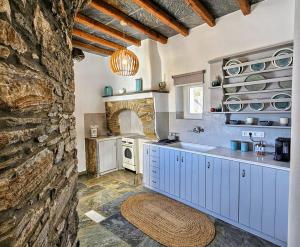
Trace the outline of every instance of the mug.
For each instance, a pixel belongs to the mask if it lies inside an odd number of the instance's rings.
[[[289,118],[280,118],[280,125],[283,126],[287,126],[289,122]]]
[[[249,142],[242,142],[241,145],[241,151],[244,152],[248,152],[249,150]]]
[[[254,118],[248,117],[246,120],[246,124],[250,125],[254,124]]]
[[[236,140],[232,140],[230,141],[231,145],[231,150],[234,151],[238,150],[239,143],[240,142]]]

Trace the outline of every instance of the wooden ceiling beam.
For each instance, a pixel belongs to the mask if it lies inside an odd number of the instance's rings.
[[[123,21],[124,22],[129,26],[143,33],[152,39],[160,42],[164,44],[167,44],[167,39],[168,38],[152,29],[137,21],[131,17],[127,15],[118,9],[109,4],[105,3],[107,2],[97,0],[93,0],[90,4],[89,6],[105,14],[110,16],[119,21]]]
[[[250,0],[237,0],[238,3],[243,14],[244,16],[245,14],[245,16],[250,14],[251,12],[251,7],[249,1]]]
[[[72,42],[73,46],[77,48],[79,48],[88,52],[97,53],[95,54],[104,55],[108,55],[108,56],[113,54],[113,51],[105,49],[91,45],[78,41],[73,39]]]
[[[187,28],[179,22],[173,17],[171,16],[165,11],[156,4],[154,3],[150,0],[147,1],[143,0],[133,0],[134,4],[135,3],[157,18],[162,22],[177,32],[183,35],[183,36],[187,36],[189,33],[189,29]]]
[[[197,14],[210,26],[212,27],[215,26],[215,19],[211,14],[203,5],[199,0],[186,0],[186,1]]]
[[[98,31],[102,33],[104,33],[112,37],[116,38],[125,42],[134,45],[139,46],[141,45],[141,41],[126,34],[101,23],[97,21],[87,17],[80,14],[77,14],[76,18],[75,16],[75,22],[80,24],[84,26]]]
[[[74,27],[72,34],[74,36],[76,36],[94,43],[97,43],[104,46],[114,49],[121,49],[125,48],[125,47],[118,44],[104,39],[94,35],[92,35],[79,29],[75,28]]]

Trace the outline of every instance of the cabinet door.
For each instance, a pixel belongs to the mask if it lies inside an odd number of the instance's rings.
[[[239,197],[239,163],[237,162],[226,160],[222,160],[222,166],[221,189],[221,215],[232,220],[237,221],[238,221],[238,217]]]
[[[181,161],[180,152],[178,151],[172,150],[170,154],[170,194],[174,196],[179,197],[180,195],[180,173]]]
[[[100,173],[106,172],[117,168],[117,159],[116,154],[117,156],[116,149],[116,140],[106,140],[108,141],[103,141],[99,142],[99,150],[98,155],[99,153],[100,167]]]
[[[170,154],[171,150],[169,149],[165,149],[165,154],[164,171],[165,187],[165,192],[170,193]]]
[[[217,158],[214,158],[213,163],[214,168],[213,171],[213,212],[220,214],[221,206],[221,174],[222,164],[222,160]]]
[[[205,197],[204,200],[205,194],[205,156],[202,155],[192,154],[192,158],[191,167],[190,172],[191,170],[191,201],[195,206],[199,206],[201,200],[201,207],[205,207]]]
[[[149,186],[150,184],[150,171],[149,167],[150,165],[150,149],[149,145],[145,144],[143,146],[143,181],[146,186]]]
[[[278,169],[276,176],[276,204],[275,225],[275,238],[282,241],[287,242],[288,219],[288,210],[289,188],[289,172],[285,171],[279,171]]]
[[[186,183],[185,185],[186,180],[186,176],[185,161],[185,157],[186,153],[185,152],[181,152],[180,155],[180,197],[181,199],[185,199]]]
[[[256,230],[261,231],[262,225],[262,218],[263,198],[263,167],[259,166],[251,165],[250,169],[251,175],[250,181],[251,186],[251,190],[250,194],[251,194],[250,215],[250,227]]]
[[[160,186],[160,190],[165,191],[165,160],[166,150],[168,149],[163,148],[159,148],[159,170]]]
[[[206,208],[209,210],[213,210],[213,168],[214,170],[213,163],[213,158],[211,157],[206,157],[206,194]]]
[[[267,168],[263,168],[263,190],[262,221],[262,232],[270,236],[274,237],[275,233],[275,214],[276,204],[275,206],[276,200],[276,169]]]
[[[206,157],[201,155],[199,155],[198,166],[198,183],[197,183],[199,195],[198,198],[198,205],[201,207],[205,208],[205,204],[206,184],[206,180],[205,175],[206,165],[205,160],[206,162]]]
[[[239,209],[239,222],[244,225],[249,226],[250,222],[250,206],[251,198],[250,191],[251,193],[250,186],[251,179],[250,174],[250,165],[245,163],[240,163],[240,188]]]
[[[188,152],[186,152],[185,155],[185,162],[186,163],[182,164],[182,168],[185,169],[185,178],[183,178],[182,183],[184,182],[185,184],[185,193],[183,199],[184,199],[189,202],[192,202],[192,176],[193,154]]]

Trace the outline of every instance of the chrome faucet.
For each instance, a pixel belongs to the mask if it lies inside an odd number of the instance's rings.
[[[193,128],[192,132],[194,133],[201,134],[199,133],[204,132],[204,130],[201,126],[197,126]]]

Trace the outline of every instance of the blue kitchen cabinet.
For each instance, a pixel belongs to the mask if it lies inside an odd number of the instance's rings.
[[[222,164],[222,160],[218,158],[207,157],[206,160],[206,207],[207,209],[219,214],[221,209],[221,176]]]
[[[207,209],[212,211],[213,209],[213,172],[214,168],[213,164],[214,158],[212,157],[206,157],[206,172],[205,170],[206,176],[206,187],[205,185],[206,191],[206,207]]]
[[[250,194],[251,199],[250,208],[250,222],[249,220],[250,227],[258,231],[261,231],[262,226],[262,222],[263,194],[263,167],[259,166],[251,165],[250,170],[251,189]]]
[[[146,144],[144,144],[143,147],[143,182],[145,186],[150,186],[150,146]]]
[[[169,192],[171,195],[179,198],[180,196],[180,176],[181,162],[180,151],[175,150],[171,150],[170,155],[170,164],[169,168],[170,176],[170,192]]]
[[[275,233],[275,221],[276,199],[276,174],[277,170],[275,169],[267,168],[263,168],[263,181],[262,192],[263,196],[262,213],[262,232],[272,237],[274,237]]]
[[[250,213],[251,193],[250,195],[251,189],[251,184],[250,169],[251,165],[249,164],[244,163],[240,163],[240,186],[239,207],[239,222],[245,226],[249,226],[250,224]]]
[[[238,220],[239,197],[239,163],[237,162],[223,159],[222,161],[221,182],[221,211],[220,213],[222,216],[237,222]]]
[[[160,189],[161,191],[165,191],[165,157],[166,149],[164,148],[159,148],[159,171],[160,185]]]
[[[276,202],[275,223],[275,238],[281,241],[287,242],[288,219],[288,212],[289,190],[289,172],[287,171],[278,170],[276,174]]]

